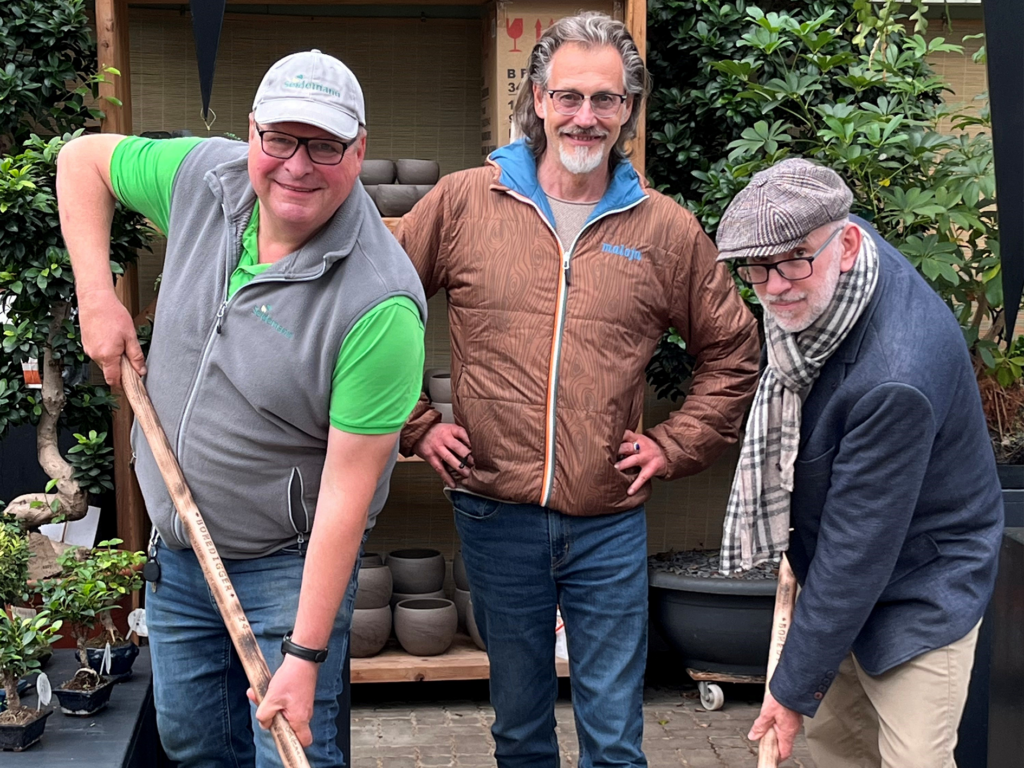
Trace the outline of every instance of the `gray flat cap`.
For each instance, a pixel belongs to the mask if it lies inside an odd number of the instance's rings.
[[[802,158],[790,158],[754,175],[748,186],[736,195],[723,216],[717,232],[718,260],[761,258],[785,252],[796,247],[815,229],[846,217],[849,213],[853,198],[852,193],[840,176],[830,169]]]

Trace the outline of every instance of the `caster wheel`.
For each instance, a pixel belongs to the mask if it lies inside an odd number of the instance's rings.
[[[700,700],[703,707],[709,711],[714,711],[722,708],[725,700],[724,693],[719,685],[714,683],[700,682],[699,685]]]

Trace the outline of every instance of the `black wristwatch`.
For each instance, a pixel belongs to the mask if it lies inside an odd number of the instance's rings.
[[[328,649],[316,650],[301,646],[291,641],[292,630],[284,635],[282,640],[281,649],[282,654],[288,654],[309,661],[316,663],[323,663],[328,657]]]

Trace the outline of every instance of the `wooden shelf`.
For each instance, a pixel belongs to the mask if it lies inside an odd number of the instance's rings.
[[[442,681],[489,679],[489,663],[486,653],[478,649],[469,636],[459,632],[448,652],[432,657],[415,657],[405,652],[393,637],[381,653],[372,658],[351,659],[351,680],[352,684],[361,683]],[[557,659],[556,668],[559,677],[569,677],[568,661]]]
[[[418,462],[422,463],[425,461],[417,455],[406,457],[399,454],[396,460],[400,463],[413,462]]]
[[[385,224],[392,233],[394,232],[398,225],[401,220],[401,217],[382,217]]]

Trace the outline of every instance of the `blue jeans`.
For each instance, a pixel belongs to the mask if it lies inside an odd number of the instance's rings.
[[[161,571],[155,592],[146,585],[146,606],[154,679],[154,697],[161,743],[169,757],[185,768],[278,768],[282,765],[271,733],[260,728],[255,718],[255,708],[246,697],[248,681],[194,553],[190,550],[173,551],[160,543],[157,556]],[[295,553],[279,553],[251,560],[224,560],[225,567],[272,674],[283,661],[280,647],[283,635],[294,627],[305,557]],[[319,668],[311,728],[315,742],[305,751],[312,768],[333,768],[346,765],[336,742],[337,698],[342,689],[342,671],[356,590],[356,578],[351,580],[331,636],[329,657]]]
[[[565,623],[574,713],[580,743],[580,768],[648,765],[642,751],[643,716],[642,701],[647,639],[648,597],[646,523],[643,506],[625,513],[594,517],[573,517],[536,505],[503,503],[463,493],[451,494],[471,591],[474,616],[488,649],[492,703],[496,718],[492,729],[499,768],[555,768],[560,765],[553,707],[556,699],[555,638],[556,605]]]

